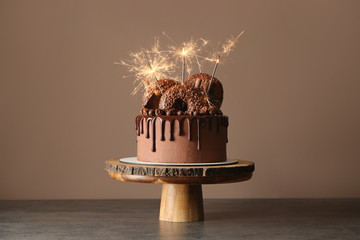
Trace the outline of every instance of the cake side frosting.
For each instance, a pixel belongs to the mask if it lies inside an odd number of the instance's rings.
[[[190,116],[186,115],[178,116],[143,116],[141,115],[136,117],[137,147],[137,156],[139,161],[153,162],[180,163],[192,162],[196,163],[213,162],[219,162],[226,161],[226,148],[227,138],[228,116],[214,116],[210,115],[204,116]]]

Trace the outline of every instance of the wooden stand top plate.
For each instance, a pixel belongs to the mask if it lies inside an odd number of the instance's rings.
[[[234,164],[214,165],[206,166],[202,165],[198,166],[175,166],[163,165],[133,164],[120,162],[120,159],[113,159],[105,162],[105,169],[111,178],[116,180],[123,181],[143,183],[172,184],[210,184],[229,183],[245,181],[251,178],[254,170],[254,163],[249,161],[239,160]]]
[[[240,160],[236,163],[232,164],[210,165],[162,165],[149,165],[149,163],[144,164],[137,162],[138,163],[121,162],[120,159],[113,159],[105,162],[105,169],[111,178],[116,180],[123,181],[143,183],[154,183],[163,184],[160,208],[159,219],[163,221],[178,222],[183,222],[204,221],[204,213],[202,193],[202,184],[208,184],[229,183],[245,181],[251,178],[254,170],[254,163],[248,161]]]

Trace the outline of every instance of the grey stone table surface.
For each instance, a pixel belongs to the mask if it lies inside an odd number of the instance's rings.
[[[162,222],[158,220],[160,200],[76,200],[26,201],[0,201],[0,240],[14,239],[18,240],[27,239],[46,240],[57,239],[193,239],[287,239],[360,239],[360,199],[235,199],[231,200],[204,200],[205,222],[179,223]]]

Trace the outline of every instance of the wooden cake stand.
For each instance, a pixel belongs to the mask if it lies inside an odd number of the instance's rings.
[[[245,181],[251,178],[254,170],[254,163],[248,161],[238,160],[238,162],[233,164],[213,165],[181,166],[163,165],[136,164],[120,162],[119,159],[105,161],[105,169],[111,178],[117,180],[122,181],[144,183],[152,183],[163,184],[162,189],[160,212],[159,219],[164,221],[177,222],[185,222],[200,221],[204,220],[204,216],[202,192],[202,184],[210,184],[229,183]]]

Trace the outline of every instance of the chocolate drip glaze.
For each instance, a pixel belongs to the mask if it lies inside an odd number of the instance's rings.
[[[201,149],[200,142],[200,129],[201,125],[200,123],[201,119],[197,118],[197,149],[199,150]]]
[[[179,130],[178,134],[180,137],[183,133],[183,124],[184,118],[183,118],[177,122],[179,122]]]
[[[175,120],[174,119],[169,121],[170,123],[170,129],[169,127],[170,133],[170,141],[174,141],[174,128]]]
[[[149,138],[150,138],[150,132],[149,134],[150,128],[149,124],[150,126],[150,121],[153,121],[151,120],[153,119],[150,118],[146,119],[146,136],[144,137]]]
[[[159,119],[161,126],[161,133],[160,140],[165,142],[165,134],[166,122],[169,122],[170,141],[174,141],[174,129],[175,121],[178,121],[179,126],[179,130],[178,134],[179,136],[183,135],[184,124],[185,118],[188,126],[188,140],[191,141],[193,136],[191,135],[192,129],[192,122],[196,120],[197,134],[197,149],[201,151],[201,140],[200,138],[201,134],[201,130],[205,125],[206,121],[209,121],[209,130],[213,129],[211,126],[214,118],[216,118],[217,132],[218,134],[220,131],[220,126],[226,127],[226,142],[228,142],[227,132],[228,122],[228,116],[214,116],[210,115],[206,116],[140,116],[142,115],[136,117],[136,128],[137,136],[140,136],[140,134],[144,134],[144,121],[146,121],[146,125],[145,138],[151,138],[152,142],[152,151],[155,152],[156,150],[156,120]],[[152,133],[150,137],[150,123],[152,126]]]
[[[140,132],[142,135],[144,132],[144,125],[142,120],[141,119]],[[140,136],[140,134],[137,135]],[[142,118],[143,120],[143,117]]]
[[[161,126],[161,138],[160,139],[161,141],[165,141],[165,132],[164,134],[165,130],[165,127],[166,121],[164,121],[164,120],[160,118]]]
[[[192,138],[191,137],[191,129],[192,119],[188,118],[187,117],[188,127],[188,139],[190,142]]]
[[[156,119],[158,118],[153,118],[152,121],[152,143],[153,141],[152,147],[152,151],[155,152],[156,150],[156,127],[155,123],[156,125]]]

